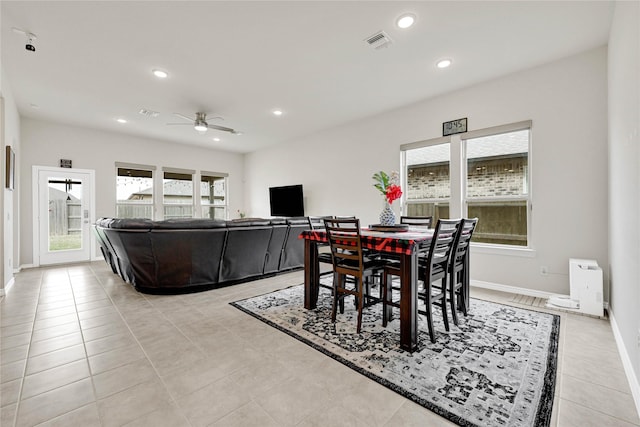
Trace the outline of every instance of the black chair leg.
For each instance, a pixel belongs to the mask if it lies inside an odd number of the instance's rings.
[[[447,287],[447,277],[445,276],[442,280],[441,285],[440,306],[442,310],[443,321],[445,328],[447,332],[450,330],[449,326],[447,310],[447,293],[446,295],[447,290],[446,285]]]
[[[387,326],[390,315],[389,311],[389,307],[387,306],[387,302],[390,301],[391,295],[392,294],[391,290],[391,286],[388,279],[390,275],[383,273],[381,283],[380,296],[382,300],[383,306],[383,327]]]
[[[333,299],[332,310],[331,319],[334,324],[336,320],[336,319],[338,304],[338,300],[340,299],[339,284],[339,278],[334,277],[333,294]]]
[[[434,343],[436,342],[433,324],[431,305],[431,301],[428,299],[427,303],[429,304],[426,308],[426,312],[428,328],[429,333],[431,342]]]
[[[450,303],[452,314],[452,318],[455,325],[458,326],[457,305],[457,299],[455,287],[457,281],[453,281],[450,286],[449,289],[448,294],[448,299]]]
[[[338,282],[341,289],[345,289],[346,287],[346,276],[342,275],[338,275]],[[344,315],[344,300],[346,296],[347,295],[342,295],[340,299],[339,300],[339,305],[340,313]]]
[[[358,294],[357,298],[358,302],[358,312],[357,329],[356,331],[359,335],[360,331],[361,333],[362,319],[364,305],[363,280],[357,280],[356,285]]]

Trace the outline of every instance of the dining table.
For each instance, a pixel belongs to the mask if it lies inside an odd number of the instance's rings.
[[[392,254],[396,258],[400,260],[400,347],[410,353],[418,349],[418,254],[430,245],[434,233],[434,229],[414,228],[410,227],[401,231],[379,231],[368,228],[361,229],[361,243],[363,248],[385,254]],[[318,258],[318,246],[328,242],[327,232],[321,229],[310,229],[302,232],[299,237],[304,239],[304,309],[316,309],[320,285],[320,268]]]

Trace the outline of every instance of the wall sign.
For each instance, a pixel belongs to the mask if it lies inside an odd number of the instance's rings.
[[[467,117],[443,123],[443,131],[442,135],[445,136],[461,133],[467,132]]]
[[[68,159],[60,159],[60,167],[63,168],[72,168],[72,160]]]

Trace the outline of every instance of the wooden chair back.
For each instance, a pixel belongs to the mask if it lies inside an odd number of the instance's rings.
[[[331,249],[331,253],[333,262],[334,272],[341,274],[345,274],[357,277],[361,279],[363,276],[364,267],[363,262],[363,254],[360,231],[360,223],[358,219],[325,219],[324,221],[328,239]]]
[[[461,226],[455,250],[451,257],[451,263],[452,267],[462,268],[468,255],[469,245],[478,221],[477,217],[470,219],[464,219]]]
[[[432,276],[439,273],[443,273],[447,271],[448,266],[462,221],[459,219],[455,220],[449,219],[439,219],[436,225],[431,243],[425,264],[427,271],[427,275]]]
[[[431,216],[400,216],[400,224],[406,224],[412,226],[418,227],[431,228],[433,217]]]

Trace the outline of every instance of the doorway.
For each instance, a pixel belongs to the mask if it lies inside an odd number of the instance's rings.
[[[37,184],[38,191],[34,195],[34,265],[43,265],[91,261],[93,252],[94,240],[91,231],[91,225],[94,221],[94,209],[95,203],[93,199],[95,171],[61,168],[50,168],[34,166],[34,180]]]

